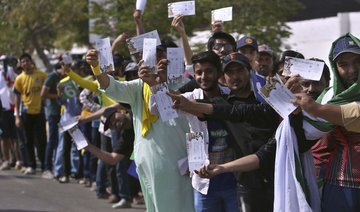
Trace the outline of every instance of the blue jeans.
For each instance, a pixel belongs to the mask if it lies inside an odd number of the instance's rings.
[[[49,170],[52,171],[53,163],[52,159],[53,157],[53,153],[55,150],[55,155],[57,149],[59,136],[58,125],[60,119],[60,115],[50,115],[49,117],[48,115],[49,133],[49,140],[46,147],[45,158],[45,170]]]
[[[16,132],[19,144],[19,150],[20,156],[22,161],[21,162],[23,167],[27,167],[28,166],[27,157],[27,153],[25,145],[26,141],[25,135],[24,134],[24,130],[22,124],[21,124],[20,128],[17,128],[16,126]]]
[[[54,176],[57,177],[63,176],[64,172],[63,171],[63,156],[62,158],[63,150],[63,137],[64,133],[59,133],[58,145],[56,149],[55,159],[54,164]]]
[[[118,186],[118,196],[127,200],[128,201],[130,201],[130,191],[129,187],[127,171],[128,165],[128,160],[129,159],[125,158],[116,164],[116,175]],[[111,130],[112,142],[112,149],[114,150],[117,145],[118,145],[120,137],[123,135],[118,131]]]
[[[326,212],[336,212],[341,211],[352,212],[356,212],[360,211],[360,189],[353,188],[349,188],[333,185],[325,183],[324,186],[323,190],[322,205],[322,210]]]
[[[237,193],[236,187],[233,188],[228,190],[227,190],[212,192],[210,192],[206,195],[201,194],[201,193],[194,189],[194,204],[196,212],[223,212],[221,211],[230,212],[239,212]]]
[[[85,150],[82,158],[83,162],[83,172],[84,178],[90,179],[91,178],[90,163],[90,152],[86,150]],[[84,124],[78,126],[82,126],[80,128],[86,138],[91,142],[92,140],[92,131],[91,122]]]

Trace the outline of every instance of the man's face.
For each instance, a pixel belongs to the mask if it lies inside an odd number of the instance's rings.
[[[240,64],[235,62],[228,64],[224,72],[225,79],[227,86],[232,91],[238,91],[246,88],[248,85],[250,81],[250,75],[249,70]]]
[[[303,90],[303,92],[310,96],[315,100],[316,100],[327,86],[328,86],[326,82],[324,74],[323,74],[320,80],[318,81],[303,79],[300,80],[300,84]]]
[[[255,48],[251,46],[244,46],[240,48],[239,47],[238,52],[244,54],[249,60],[251,64],[257,59],[258,55],[258,54]]]
[[[215,39],[214,45],[212,49],[220,58],[221,60],[222,61],[225,56],[233,52],[233,47],[230,42],[227,39],[221,38],[217,39]]]
[[[259,53],[258,62],[259,64],[258,73],[264,76],[268,76],[272,72],[274,63],[273,64],[273,59],[269,54],[265,53]]]
[[[360,55],[352,53],[342,53],[344,54],[340,54],[336,60],[336,66],[340,77],[346,88],[350,87],[353,84],[358,80],[358,76],[360,68]]]
[[[33,68],[33,63],[31,59],[27,57],[23,57],[25,58],[22,58],[20,62],[20,66],[26,71],[32,70]]]
[[[218,80],[218,72],[215,66],[212,64],[208,62],[203,62],[205,63],[196,63],[194,66],[194,78],[200,87],[205,91],[209,91],[215,88],[216,88]]]

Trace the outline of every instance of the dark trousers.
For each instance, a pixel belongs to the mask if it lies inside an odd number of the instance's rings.
[[[28,165],[33,168],[36,169],[36,164],[34,148],[35,144],[35,141],[37,141],[37,154],[38,158],[40,161],[41,165],[41,169],[44,170],[44,165],[46,145],[46,136],[45,119],[45,115],[43,114],[27,114],[25,113],[21,116],[23,124],[26,138],[25,146],[26,144],[27,155],[28,161]]]

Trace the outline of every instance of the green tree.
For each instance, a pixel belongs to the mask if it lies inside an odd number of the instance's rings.
[[[17,56],[25,51],[30,52],[35,50],[44,64],[48,71],[53,70],[45,53],[45,50],[50,51],[55,48],[59,48],[67,50],[71,49],[74,43],[81,45],[88,45],[88,4],[87,0],[2,0],[0,3],[0,28],[1,32],[0,41],[0,52],[4,54]]]
[[[290,33],[290,29],[286,24],[286,17],[296,14],[297,11],[304,6],[296,0],[239,0],[235,1],[229,0],[196,0],[196,16],[185,16],[184,22],[188,36],[192,36],[195,31],[208,30],[211,28],[211,10],[229,6],[233,6],[233,21],[224,23],[224,30],[227,32],[236,32],[240,34],[254,36],[260,44],[264,43],[268,45],[276,51],[279,51],[283,39],[289,37]],[[113,38],[125,31],[131,32],[135,36],[135,23],[132,16],[135,9],[135,0],[104,0],[101,5],[95,2],[91,3],[91,17],[96,19],[92,32],[104,36],[109,36]],[[151,0],[147,2],[143,19],[143,25],[146,31],[157,29],[161,38],[167,37],[178,36],[170,27],[172,19],[167,17],[167,3],[176,1]],[[198,49],[194,51],[204,50],[207,46],[203,44],[196,44],[193,48]],[[128,51],[124,45],[119,51],[123,54],[128,56]],[[205,39],[203,43],[208,42]]]

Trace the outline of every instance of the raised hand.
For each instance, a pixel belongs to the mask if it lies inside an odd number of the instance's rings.
[[[94,49],[89,50],[86,54],[86,62],[90,64],[91,66],[96,67],[98,64],[98,54],[99,54],[98,50]]]
[[[175,16],[172,21],[171,26],[175,29],[181,34],[184,34],[185,33],[185,29],[184,25],[182,21],[183,17],[184,16],[179,14]]]

